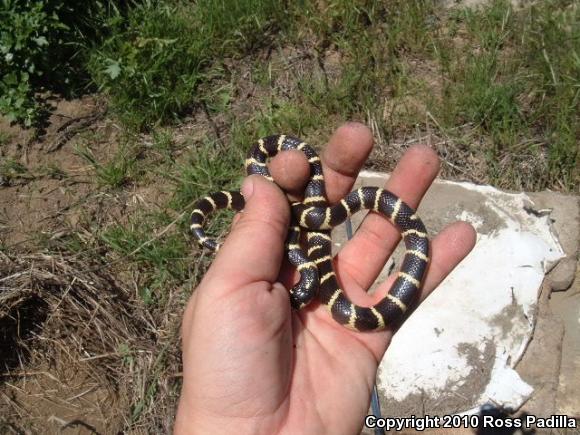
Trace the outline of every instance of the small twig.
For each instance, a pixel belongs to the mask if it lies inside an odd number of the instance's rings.
[[[93,391],[98,387],[96,386],[92,386],[83,392],[66,399],[64,400],[67,402],[71,402],[69,401],[74,400],[80,398],[89,393]]]
[[[55,218],[61,215],[65,212],[73,208],[82,204],[89,199],[90,199],[90,197],[94,195],[94,192],[90,192],[77,201],[62,208],[50,215],[44,217],[39,220],[39,222]]]
[[[153,237],[142,244],[125,256],[121,258],[111,261],[105,264],[94,267],[95,268],[86,269],[85,272],[94,272],[99,270],[105,267],[111,266],[125,260],[127,256],[133,256],[142,249],[152,243],[158,239],[173,227],[187,212],[183,211],[170,223],[160,232]],[[193,203],[192,201],[187,207],[191,206]]]
[[[100,359],[118,356],[121,356],[121,354],[117,352],[109,352],[111,353],[107,353],[99,355],[98,355],[82,358],[77,361],[81,362],[90,361]]]
[[[60,134],[60,136],[53,144],[49,146],[46,152],[48,153],[56,151],[66,144],[68,141],[78,133],[92,124],[101,118],[108,112],[106,108],[88,115],[70,119],[61,125],[57,130]]]
[[[61,382],[56,377],[48,372],[44,371],[30,371],[26,372],[18,372],[0,373],[0,377],[7,377],[5,378],[14,377],[25,377],[43,375],[48,377],[53,380],[57,382]]]
[[[157,234],[152,238],[145,242],[127,255],[132,256],[134,255],[142,249],[157,240],[179,221],[186,213],[184,210],[182,213],[178,215],[176,219],[175,219],[169,224],[160,232]]]

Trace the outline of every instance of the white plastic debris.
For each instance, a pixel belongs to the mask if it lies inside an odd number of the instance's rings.
[[[524,352],[533,332],[535,310],[542,281],[549,265],[564,256],[562,249],[550,230],[549,215],[538,216],[525,210],[533,203],[526,194],[508,194],[489,187],[484,187],[463,183],[444,183],[479,195],[480,201],[455,216],[456,220],[467,220],[479,231],[491,217],[499,223],[495,228],[478,234],[477,244],[472,252],[432,295],[421,305],[396,334],[391,345],[380,366],[378,384],[380,390],[387,399],[400,402],[413,395],[427,395],[440,402],[447,397],[467,397],[473,393],[473,380],[477,378],[483,382],[472,403],[474,409],[488,402],[515,410],[532,394],[532,388],[512,369]]]

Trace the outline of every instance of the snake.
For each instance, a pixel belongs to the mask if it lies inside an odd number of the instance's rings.
[[[245,162],[247,175],[259,174],[269,180],[274,181],[267,167],[268,160],[284,150],[298,150],[304,154],[309,163],[310,175],[304,191],[303,201],[290,201],[292,215],[285,243],[285,250],[287,258],[300,274],[299,281],[288,291],[292,308],[299,310],[316,300],[325,305],[335,321],[354,331],[380,331],[400,323],[405,314],[417,299],[429,261],[429,241],[426,228],[414,209],[401,200],[397,195],[385,189],[369,186],[361,187],[351,192],[334,205],[330,205],[327,200],[321,159],[310,145],[298,138],[288,135],[278,134],[259,139],[251,148]],[[371,307],[359,306],[352,303],[340,286],[333,264],[331,230],[347,220],[351,216],[364,208],[384,216],[399,229],[405,245],[405,254],[399,271],[391,288],[384,298]],[[191,215],[190,228],[194,237],[201,246],[216,253],[222,245],[204,232],[204,223],[212,212],[223,209],[242,211],[245,205],[244,196],[238,191],[218,191],[195,201]]]

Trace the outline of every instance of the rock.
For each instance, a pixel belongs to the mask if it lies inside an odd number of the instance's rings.
[[[577,263],[576,259],[570,257],[566,257],[559,262],[550,272],[548,276],[549,285],[553,291],[563,291],[570,288],[574,280],[576,272]]]

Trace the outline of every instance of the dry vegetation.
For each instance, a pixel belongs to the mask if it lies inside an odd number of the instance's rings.
[[[40,433],[79,428],[96,433],[115,433],[124,427],[146,428],[146,432],[166,433],[170,431],[174,402],[171,392],[179,377],[179,366],[176,354],[168,349],[177,347],[178,316],[166,314],[157,319],[133,301],[131,292],[113,279],[110,271],[101,264],[94,264],[59,255],[36,254],[19,256],[16,260],[2,255],[0,266],[0,349],[2,357],[2,429],[3,433]],[[156,413],[148,412],[147,405],[154,396]],[[162,367],[164,372],[162,378],[158,378]]]

